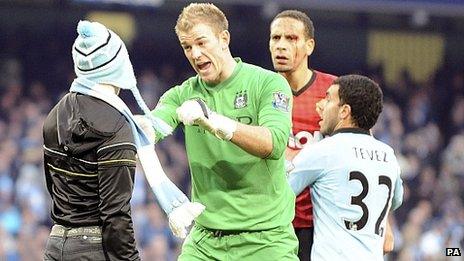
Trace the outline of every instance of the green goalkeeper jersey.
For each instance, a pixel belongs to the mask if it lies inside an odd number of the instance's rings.
[[[264,230],[289,224],[294,216],[294,194],[286,180],[284,165],[284,153],[291,127],[292,93],[286,80],[278,74],[253,65],[247,64],[236,58],[237,64],[232,75],[226,81],[214,86],[208,86],[198,75],[167,91],[161,98],[152,114],[174,128],[183,123],[177,118],[176,109],[185,101],[198,98],[204,100],[208,107],[214,111],[244,124],[264,126],[268,128],[272,135],[273,149],[271,154],[264,159],[251,155],[230,141],[223,141],[198,126],[184,126],[185,141],[192,181],[192,201],[199,202],[206,206],[206,210],[196,219],[197,223],[207,228],[225,230]],[[163,135],[157,131],[157,138]]]

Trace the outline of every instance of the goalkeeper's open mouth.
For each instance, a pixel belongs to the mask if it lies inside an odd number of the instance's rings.
[[[211,66],[211,62],[206,62],[202,63],[198,63],[197,66],[198,70],[201,72],[206,72]]]

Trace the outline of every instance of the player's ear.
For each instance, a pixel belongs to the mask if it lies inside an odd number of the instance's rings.
[[[223,30],[219,35],[220,45],[221,43],[221,49],[224,50],[228,49],[230,41],[230,34],[228,30]]]
[[[308,38],[305,43],[306,47],[306,52],[309,57],[313,52],[315,47],[315,42],[314,38]]]
[[[344,104],[340,106],[339,113],[341,119],[347,119],[351,117],[351,106],[348,104]]]

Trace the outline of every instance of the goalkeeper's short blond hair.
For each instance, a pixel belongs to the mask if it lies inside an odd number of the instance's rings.
[[[228,21],[226,17],[222,11],[217,7],[213,4],[209,3],[193,3],[183,8],[183,9],[177,20],[175,31],[178,36],[180,32],[187,32],[193,28],[196,25],[201,23],[209,25],[217,35],[223,31],[228,29]]]

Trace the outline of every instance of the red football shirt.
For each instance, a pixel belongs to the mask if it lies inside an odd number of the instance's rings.
[[[328,88],[336,78],[336,76],[313,70],[313,74],[307,85],[297,92],[293,92],[293,105],[292,120],[293,122],[292,135],[289,139],[288,146],[291,149],[299,150],[303,148],[305,144],[316,136],[316,140],[320,136],[319,132],[320,128],[319,124],[320,118],[316,110],[316,103],[325,97]],[[297,196],[296,200],[295,217],[293,221],[294,228],[305,228],[313,226],[313,218],[311,198],[308,186],[302,193]]]

